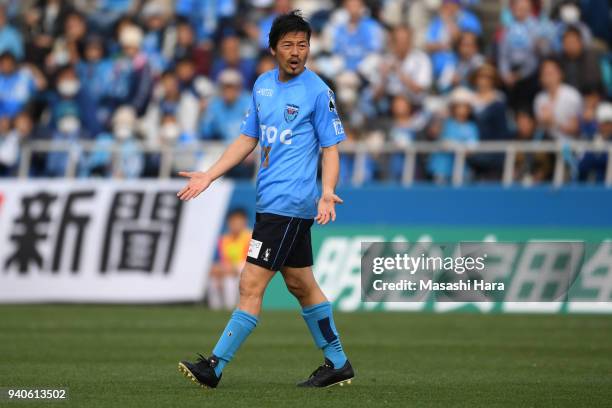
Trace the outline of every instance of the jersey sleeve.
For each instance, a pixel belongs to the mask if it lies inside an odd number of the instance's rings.
[[[259,124],[257,112],[257,108],[255,100],[255,95],[254,92],[251,98],[251,102],[243,120],[241,125],[240,132],[245,135],[250,137],[257,138],[259,137],[258,130],[259,132]]]
[[[343,127],[336,108],[334,93],[329,88],[319,94],[315,100],[314,119],[314,127],[317,138],[321,147],[328,147],[337,144],[345,139],[345,135]]]

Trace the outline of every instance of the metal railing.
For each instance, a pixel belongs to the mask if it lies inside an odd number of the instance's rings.
[[[446,152],[454,154],[454,161],[451,182],[455,187],[464,184],[464,170],[467,158],[471,155],[487,153],[504,154],[501,182],[505,187],[514,183],[514,170],[518,153],[548,153],[555,156],[552,182],[556,187],[564,184],[566,177],[566,164],[565,157],[568,151],[573,154],[588,152],[608,152],[608,158],[612,158],[612,143],[596,143],[584,141],[568,141],[564,142],[546,141],[530,142],[508,141],[488,141],[471,145],[443,142],[415,142],[402,147],[391,144],[375,146],[362,142],[340,144],[341,153],[352,154],[355,158],[355,165],[351,179],[353,184],[362,185],[365,179],[367,155],[377,154],[403,154],[405,158],[401,180],[403,185],[408,186],[414,184],[417,165],[417,155],[439,152]],[[122,149],[118,145],[100,146],[91,141],[79,142],[77,150],[72,142],[44,141],[32,141],[23,145],[17,174],[19,178],[26,178],[29,174],[32,155],[36,153],[63,152],[68,153],[68,160],[65,171],[65,177],[72,178],[76,176],[79,157],[82,153],[97,151],[111,152],[113,160],[112,167],[116,168]],[[179,155],[192,155],[205,154],[207,166],[221,155],[226,145],[220,142],[199,142],[185,146],[153,146],[141,144],[141,151],[146,154],[160,154],[159,178],[168,178],[172,175],[174,159]],[[605,185],[612,188],[612,160],[608,159],[605,177]],[[256,159],[254,166],[257,171],[260,160]],[[259,149],[255,149],[258,157]]]

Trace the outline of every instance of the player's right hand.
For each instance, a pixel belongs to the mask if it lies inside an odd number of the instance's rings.
[[[187,185],[177,193],[177,196],[180,200],[187,201],[196,197],[201,193],[208,188],[213,181],[209,174],[205,172],[187,172],[183,171],[178,173],[178,175],[184,177],[189,178]]]

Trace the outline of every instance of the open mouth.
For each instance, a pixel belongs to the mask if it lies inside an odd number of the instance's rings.
[[[290,60],[289,62],[289,66],[294,70],[298,68],[299,66],[299,61],[295,60]]]

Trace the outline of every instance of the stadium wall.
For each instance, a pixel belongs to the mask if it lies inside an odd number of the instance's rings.
[[[323,227],[314,225],[312,232],[316,274],[322,286],[337,308],[344,310],[376,309],[445,311],[450,310],[470,310],[486,312],[522,311],[565,312],[583,311],[612,312],[612,244],[604,241],[612,239],[612,189],[580,186],[523,188],[490,186],[456,188],[448,187],[418,186],[407,189],[396,186],[341,187],[338,192],[345,202],[338,210],[337,222]],[[174,193],[183,185],[182,181],[121,181],[17,180],[0,182],[0,303],[65,302],[153,303],[201,300],[205,292],[208,271],[213,260],[216,241],[223,228],[223,219],[229,209],[243,206],[253,217],[255,190],[250,183],[219,182],[195,201],[179,205]],[[578,240],[590,243],[590,251],[585,261],[594,276],[584,284],[579,278],[575,284],[582,301],[529,304],[466,304],[434,302],[361,302],[360,283],[360,258],[362,241],[455,242],[468,240],[512,242]],[[264,301],[266,308],[298,308],[278,275],[273,281]]]
[[[368,186],[357,188],[348,187],[337,190],[346,204],[338,207],[338,217],[335,223],[322,227],[314,226],[312,232],[316,274],[325,291],[339,310],[375,309],[445,311],[455,310],[489,312],[612,312],[612,249],[603,241],[612,239],[612,190],[601,187],[571,186],[556,188],[545,186],[532,188],[489,186],[454,187],[420,186],[407,189],[394,186]],[[583,288],[585,284],[579,276],[565,302],[529,303],[475,303],[471,304],[428,301],[419,303],[401,302],[361,302],[360,283],[360,268],[361,242],[376,241],[429,241],[437,242],[482,241],[518,242],[574,240],[587,242],[587,251],[583,264],[592,272],[604,276],[595,283],[589,282],[594,288]],[[263,304],[269,308],[298,307],[287,291],[278,275],[272,282]],[[230,202],[230,207],[240,206],[254,213],[254,187],[247,184],[237,184]],[[600,268],[588,260],[602,259]]]

